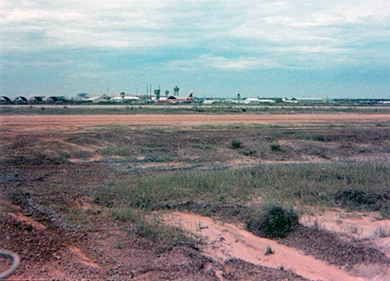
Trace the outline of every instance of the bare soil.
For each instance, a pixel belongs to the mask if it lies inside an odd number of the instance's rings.
[[[58,130],[82,128],[88,126],[120,125],[143,126],[188,126],[211,125],[244,124],[273,124],[298,126],[302,124],[331,124],[335,125],[340,124],[361,124],[361,122],[365,122],[377,124],[389,122],[389,114],[354,114],[350,113],[328,114],[314,114],[223,114],[219,115],[203,114],[184,114],[164,115],[156,114],[112,115],[9,115],[1,116],[1,121],[2,127],[9,128],[16,130],[20,129],[25,131],[32,130]]]
[[[239,168],[263,163],[350,162],[366,161],[380,163],[390,163],[390,115],[384,114],[271,114],[209,115],[192,114],[180,115],[14,115],[0,116],[0,209],[0,248],[20,254],[21,264],[9,280],[46,279],[108,279],[161,280],[390,280],[389,220],[384,219],[377,213],[345,213],[343,209],[318,210],[301,218],[301,223],[297,230],[280,240],[271,240],[258,237],[246,231],[240,221],[221,219],[224,210],[212,205],[214,216],[210,218],[195,214],[200,206],[190,200],[163,215],[167,224],[177,225],[189,232],[197,243],[171,247],[129,233],[130,223],[110,220],[102,208],[93,201],[91,194],[100,186],[143,173],[165,172],[180,169],[200,169]],[[241,149],[232,149],[230,145],[235,138],[243,144]],[[0,261],[0,272],[10,264],[3,257]],[[279,144],[281,153],[270,151],[270,144]],[[231,128],[243,124],[252,125]],[[266,253],[269,247],[274,253]],[[384,229],[380,236],[378,229]]]

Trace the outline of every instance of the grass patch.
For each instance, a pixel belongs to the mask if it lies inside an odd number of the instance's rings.
[[[196,144],[191,147],[195,149],[206,150],[216,150],[216,149],[215,145],[204,145]]]
[[[94,194],[94,201],[100,205],[110,207],[124,204],[136,208],[150,210],[154,210],[165,209],[168,202],[182,202],[191,198],[197,198],[200,200],[217,201],[222,197],[238,198],[239,197],[249,201],[251,193],[250,184],[251,186],[250,177],[246,171],[209,171],[205,172],[199,171],[176,171],[171,173],[155,174],[143,174],[137,178],[133,177],[126,181],[112,185],[102,185]],[[247,184],[247,188],[243,187]]]
[[[331,142],[332,140],[332,138],[328,136],[327,136],[315,135],[317,136],[313,136],[312,135],[311,140],[319,142]]]
[[[175,158],[175,153],[168,151],[165,147],[159,146],[146,146],[149,144],[145,144],[145,146],[136,145],[126,146],[125,145],[109,146],[99,150],[102,155],[108,157],[120,157],[124,158],[128,160],[134,160],[138,157],[142,157],[142,162],[168,162]]]
[[[260,196],[264,202],[272,202],[280,205],[307,206],[349,207],[347,194],[350,190],[354,190],[362,196],[367,196],[366,200],[357,200],[356,204],[364,209],[383,210],[387,214],[386,207],[390,202],[388,186],[390,179],[390,172],[389,165],[372,163],[358,164],[350,164],[286,164],[260,165],[256,167],[236,170],[210,171],[175,171],[167,173],[144,173],[138,176],[133,176],[123,182],[101,186],[94,194],[96,202],[104,206],[111,206],[124,202],[130,206],[137,208],[152,210],[164,209],[168,202],[182,202],[191,198],[196,198],[201,201],[218,202],[221,197],[234,200],[239,197],[244,202]],[[340,194],[346,194],[341,199]]]
[[[114,208],[111,210],[111,214],[114,220],[121,222],[130,222],[129,233],[137,236],[146,238],[156,243],[159,243],[164,245],[173,246],[188,244],[194,243],[186,234],[182,229],[164,224],[161,218],[156,214],[151,214],[147,212],[136,210],[126,206]]]
[[[128,146],[130,147],[113,147],[109,146],[100,150],[100,153],[104,156],[112,157],[114,156],[118,156],[126,158],[134,157],[134,156],[137,152],[137,150],[139,149]]]
[[[347,164],[286,164],[260,165],[256,167],[234,170],[196,171],[192,170],[157,173],[145,173],[131,175],[126,181],[103,185],[93,194],[94,202],[111,210],[113,219],[122,222],[131,222],[133,226],[131,232],[137,235],[157,240],[169,237],[158,218],[151,217],[151,212],[162,210],[187,210],[204,215],[213,215],[217,214],[229,218],[236,217],[246,223],[249,230],[261,236],[268,237],[282,237],[295,227],[298,217],[297,213],[304,212],[308,206],[335,207],[350,209],[381,211],[385,217],[389,212],[390,200],[388,186],[390,179],[389,165],[370,163],[360,164],[351,163]],[[287,208],[280,206],[292,206]]]
[[[157,214],[151,213],[147,206],[148,199],[143,195],[131,202],[133,204],[127,204],[127,200],[132,197],[132,192],[123,188],[123,187],[115,185],[111,186],[109,185],[99,190],[98,195],[95,194],[95,202],[109,210],[109,213],[112,220],[129,224],[128,229],[129,234],[149,239],[154,242],[169,246],[185,245],[194,244],[193,240],[187,236],[185,232],[182,229],[164,224],[163,220]]]

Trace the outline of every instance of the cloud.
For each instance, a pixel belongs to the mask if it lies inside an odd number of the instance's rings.
[[[19,3],[9,0],[4,0],[3,11],[0,17],[0,25],[5,27],[1,33],[2,50],[17,50],[33,51],[45,48],[53,49],[65,47],[80,48],[154,48],[162,46],[189,47],[196,44],[208,44],[215,45],[220,41],[228,41],[245,40],[249,46],[254,41],[311,46],[316,44],[333,45],[336,41],[345,42],[345,27],[352,24],[387,25],[389,28],[390,6],[386,1],[375,0],[368,2],[360,1],[352,3],[346,0],[311,3],[306,1],[245,1],[241,4],[231,0],[211,2],[207,1],[189,1],[167,0],[163,1],[139,0],[125,1],[117,0],[98,2],[89,0],[83,1],[70,0],[66,1],[26,1]],[[31,34],[36,35],[35,40],[29,41]],[[359,36],[357,31],[350,35]]]
[[[217,56],[202,55],[195,59],[189,60],[176,60],[172,61],[165,65],[165,69],[171,69],[185,71],[198,71],[202,69],[206,69],[210,70],[215,69],[221,71],[229,71],[233,70],[236,71],[249,70],[259,68],[271,68],[276,67],[275,62],[265,57],[264,58],[254,57],[247,57],[229,58]]]
[[[2,50],[23,49],[33,51],[46,48],[51,49],[65,47],[79,48],[88,46],[98,48],[111,47],[115,48],[139,46],[145,46],[151,43],[158,31],[164,28],[164,22],[160,14],[153,12],[160,8],[154,1],[151,9],[146,6],[152,1],[109,1],[102,3],[94,1],[54,1],[45,3],[37,1],[32,1],[35,5],[23,2],[21,4],[8,1],[5,8],[0,16],[0,24],[5,27],[1,33],[2,38],[12,38],[12,40],[2,40]],[[33,32],[43,34],[38,46],[28,43],[28,35]]]
[[[133,0],[129,1],[121,0],[100,1],[92,0],[34,0],[24,1],[2,0],[0,4],[0,48],[1,68],[13,74],[25,66],[28,70],[32,67],[48,69],[53,68],[69,73],[86,73],[86,79],[102,76],[113,71],[149,73],[157,67],[162,71],[178,70],[195,75],[217,71],[233,74],[266,70],[302,70],[313,71],[346,67],[356,68],[377,65],[390,68],[390,2],[385,0],[356,1],[346,0],[312,1],[302,0],[256,1],[218,0],[214,1],[204,0]]]

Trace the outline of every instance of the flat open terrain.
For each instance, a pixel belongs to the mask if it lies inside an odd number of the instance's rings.
[[[148,280],[390,280],[390,274],[390,168],[390,114],[329,113],[325,114],[203,114],[190,113],[186,114],[56,115],[0,115],[0,216],[1,222],[0,249],[6,249],[21,255],[21,264],[10,279],[14,280],[37,279],[121,279]],[[267,203],[292,207],[300,214],[299,226],[282,238],[264,238],[246,228],[248,213]],[[5,270],[8,260],[1,259],[0,272]]]
[[[0,116],[1,126],[5,128],[28,130],[28,128],[36,130],[44,129],[59,130],[90,126],[112,125],[157,126],[187,126],[210,125],[252,124],[264,124],[287,125],[298,126],[312,124],[325,124],[329,125],[336,124],[376,124],[390,121],[390,114],[352,114],[346,113],[340,114],[316,114],[221,114],[217,115],[195,114],[150,114],[120,115],[14,115]]]

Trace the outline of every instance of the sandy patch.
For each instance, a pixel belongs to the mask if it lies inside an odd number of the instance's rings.
[[[328,265],[325,261],[318,260],[295,249],[278,244],[276,241],[258,237],[243,229],[242,227],[227,223],[217,222],[210,218],[188,213],[173,212],[164,216],[164,220],[168,223],[177,226],[179,226],[189,231],[204,241],[202,251],[214,259],[222,261],[225,261],[231,258],[238,258],[251,263],[268,267],[290,269],[302,276],[314,280],[326,280],[331,281],[342,280],[346,281],[351,280],[364,280],[355,276],[351,276],[345,271],[335,266]],[[267,248],[271,248],[274,253],[266,256]]]
[[[317,215],[304,215],[299,222],[308,227],[315,227],[321,230],[326,230],[346,235],[349,237],[368,240],[374,243],[378,249],[390,257],[390,219],[383,219],[379,213],[375,212],[348,212],[341,210],[330,210]]]

